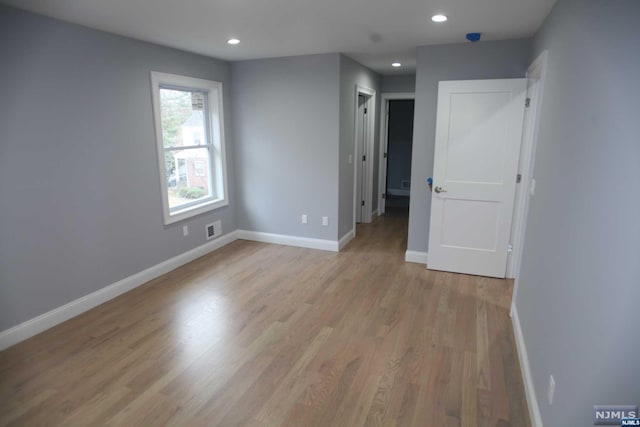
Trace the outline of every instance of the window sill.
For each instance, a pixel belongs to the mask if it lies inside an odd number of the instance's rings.
[[[210,212],[222,207],[226,206],[229,204],[227,199],[219,199],[215,200],[212,200],[205,203],[169,213],[166,209],[164,215],[164,224],[167,225],[182,221],[204,213]]]

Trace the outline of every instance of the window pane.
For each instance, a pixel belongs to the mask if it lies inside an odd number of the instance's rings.
[[[206,94],[200,91],[178,90],[174,89],[160,88],[160,101],[162,134],[163,144],[165,148],[172,147],[200,145],[206,144],[205,122],[205,104]]]
[[[169,224],[217,209],[228,204],[225,182],[224,133],[223,124],[220,120],[222,113],[222,83],[196,78],[152,71],[151,75],[154,122],[157,127],[156,138],[161,182],[167,191],[162,195],[164,224]]]
[[[210,157],[208,148],[193,148],[191,149],[165,151],[165,161],[167,173],[167,182],[169,206],[170,210],[174,210],[204,199],[213,197],[210,175]]]

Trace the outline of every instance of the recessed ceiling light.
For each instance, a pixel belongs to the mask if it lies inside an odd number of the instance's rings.
[[[231,38],[227,40],[227,43],[231,45],[236,45],[240,43],[240,40],[236,38]]]
[[[431,17],[432,21],[435,22],[439,23],[447,21],[447,16],[440,14],[438,14]]]
[[[401,67],[401,63],[397,62],[395,62],[391,64],[393,68],[394,67],[396,68]]]

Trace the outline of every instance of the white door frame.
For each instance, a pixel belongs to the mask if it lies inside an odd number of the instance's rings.
[[[362,162],[360,157],[362,154],[357,152],[359,132],[357,124],[358,112],[358,100],[359,94],[367,97],[366,105],[368,122],[365,137],[367,142],[365,155],[367,160],[364,166],[364,180],[363,185],[364,189],[362,196],[364,201],[362,222],[367,223],[371,222],[372,218],[372,200],[373,178],[373,169],[372,164],[374,157],[375,114],[376,96],[376,91],[372,89],[358,85],[356,84],[354,98],[354,143],[353,147],[354,159],[353,192],[353,228],[355,236],[356,222],[357,203],[361,203],[361,200],[357,200],[357,177],[361,167]]]
[[[388,129],[389,107],[389,100],[415,100],[415,92],[394,92],[392,93],[381,93],[381,109],[380,132],[379,168],[378,203],[378,215],[381,215],[385,213],[385,199],[382,195],[386,192],[386,183],[387,159],[384,154],[388,152]]]
[[[525,120],[523,132],[519,167],[518,172],[521,176],[521,183],[517,185],[511,236],[511,243],[514,251],[509,254],[507,261],[507,278],[516,278],[512,300],[514,301],[517,290],[525,236],[526,223],[529,207],[535,161],[535,154],[538,140],[540,116],[547,65],[547,51],[545,50],[534,60],[527,70],[526,76],[528,80],[527,89],[527,97],[530,103],[525,112]]]

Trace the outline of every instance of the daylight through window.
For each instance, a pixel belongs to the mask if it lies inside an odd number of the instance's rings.
[[[152,80],[155,123],[163,201],[163,211],[166,225],[228,204],[226,194],[223,121],[222,116],[222,83],[163,73],[152,72]]]

